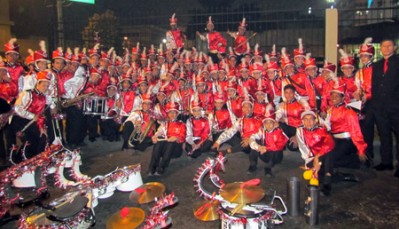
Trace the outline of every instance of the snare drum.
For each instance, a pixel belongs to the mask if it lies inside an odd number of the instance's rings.
[[[105,116],[108,110],[107,102],[107,98],[105,97],[92,96],[84,100],[83,109],[84,114],[87,115],[98,115]]]
[[[237,204],[222,202],[221,207],[220,213],[221,223],[221,229],[264,229],[268,228],[267,220],[264,219],[267,213],[266,211],[257,209],[249,206],[246,206],[232,217],[231,213],[237,205]]]
[[[23,173],[22,176],[19,177],[13,180],[12,183],[14,187],[19,188],[37,187],[38,188],[42,186],[41,183],[41,170],[40,168],[36,168],[36,170],[31,172],[28,171]]]
[[[86,197],[80,196],[76,196],[72,202],[68,200],[64,200],[64,202],[53,205],[56,210],[49,210],[41,208],[37,208],[29,216],[23,215],[20,220],[20,228],[33,229],[41,228],[50,229],[57,229],[75,228],[84,229],[89,228],[95,223],[95,218],[92,210],[86,207],[88,200]]]

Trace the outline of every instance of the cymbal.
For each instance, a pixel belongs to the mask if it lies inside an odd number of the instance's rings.
[[[106,229],[110,229],[129,228],[136,228],[141,224],[142,224],[145,218],[145,214],[143,210],[139,208],[131,207],[125,207],[111,216],[107,221],[106,225]]]
[[[197,203],[194,209],[194,216],[198,219],[202,221],[214,221],[219,219],[220,218],[218,212],[217,214],[217,210],[219,206],[219,201],[215,200],[210,200],[212,201],[203,201],[199,203]]]
[[[249,180],[251,181],[243,182],[236,182],[227,184],[222,187],[220,191],[220,195],[226,200],[233,203],[243,204],[254,203],[259,202],[265,195],[265,190],[259,186],[258,187],[259,181],[257,180]]]
[[[152,182],[144,184],[131,192],[129,198],[132,202],[142,204],[153,202],[155,198],[160,197],[164,194],[165,190],[165,186],[161,183],[157,182]]]

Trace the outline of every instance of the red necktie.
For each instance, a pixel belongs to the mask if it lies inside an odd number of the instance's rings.
[[[383,65],[383,69],[384,75],[387,71],[388,69],[388,59],[385,59],[384,66]]]

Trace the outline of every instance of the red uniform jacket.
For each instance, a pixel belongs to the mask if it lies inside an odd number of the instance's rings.
[[[281,120],[282,117],[284,119],[281,121],[286,123],[286,124],[297,128],[298,127],[302,125],[301,114],[305,109],[305,107],[300,103],[296,100],[294,99],[293,101],[281,103],[278,109],[276,116],[276,120]]]
[[[371,62],[364,67],[362,68],[356,73],[355,78],[356,83],[358,83],[363,91],[363,93],[365,93],[367,101],[368,101],[371,99],[372,95],[371,91],[372,83],[372,74],[373,68],[371,64]]]
[[[237,35],[236,40],[235,38],[233,49],[237,55],[239,55],[243,54],[247,52],[247,38],[245,36],[241,35]]]
[[[297,93],[301,96],[306,96],[309,98],[308,102],[310,107],[313,108],[317,107],[316,106],[316,96],[315,89],[311,81],[308,76],[304,73],[303,72],[299,72],[289,78],[292,85],[296,88]]]
[[[357,113],[354,111],[346,107],[344,103],[340,105],[331,107],[328,112],[328,115],[331,126],[331,132],[333,135],[336,134],[348,132],[350,135],[350,139],[352,140],[358,151],[359,155],[364,155],[367,145],[364,140],[360,127]]]
[[[208,119],[204,117],[196,118],[192,117],[188,119],[186,127],[187,127],[187,138],[186,137],[187,142],[191,144],[195,142],[203,142],[207,139],[208,139],[211,133],[210,128],[210,124]],[[192,139],[187,139],[189,138],[191,138]],[[200,137],[199,138],[199,139],[196,138]]]
[[[214,131],[219,132],[229,128],[232,126],[232,120],[231,122],[230,112],[226,109],[220,109],[222,110],[217,110],[213,112],[212,116],[213,122],[213,130],[216,130]]]
[[[227,102],[227,106],[230,111],[234,114],[236,118],[241,118],[243,116],[242,111],[242,98],[237,96],[233,99],[229,99]]]
[[[186,124],[180,121],[168,121],[166,124],[166,137],[168,138],[173,137],[177,137],[178,139],[177,143],[183,143],[185,142],[186,134]]]
[[[355,77],[349,77],[343,76],[339,78],[340,83],[338,84],[343,85],[345,85],[345,101],[348,103],[352,100],[354,99],[353,94],[353,93],[357,91],[358,89],[355,83]]]
[[[298,132],[303,135],[304,142],[305,142],[307,147],[309,148],[310,152],[308,153],[312,154],[307,156],[312,157],[313,157],[317,155],[321,156],[326,154],[333,150],[335,146],[334,140],[324,127],[318,126],[310,130],[307,129],[302,127],[301,126],[301,131]]]
[[[202,106],[205,111],[209,113],[214,109],[214,100],[212,93],[208,92],[204,93],[198,94],[199,98],[199,102],[200,101],[202,102]]]
[[[226,51],[227,42],[225,38],[218,32],[212,32],[207,34],[208,46],[208,48],[210,52],[214,52],[225,53]],[[220,46],[218,45],[221,44]]]
[[[267,151],[281,151],[285,148],[287,141],[288,143],[288,138],[284,133],[281,128],[275,128],[271,131],[267,131],[263,128],[261,128],[257,133],[251,136],[251,141],[250,145],[253,149],[257,150],[259,146],[256,140],[260,140],[263,146],[267,147]]]
[[[135,98],[135,92],[131,90],[126,90],[128,91],[123,91],[121,92],[122,102],[122,106],[121,113],[123,116],[127,116],[133,111],[133,107]]]

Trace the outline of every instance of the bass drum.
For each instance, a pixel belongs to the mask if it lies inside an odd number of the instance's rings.
[[[83,229],[90,228],[95,222],[95,218],[92,209],[86,208],[86,204],[88,203],[88,199],[85,197],[80,195],[75,197],[72,201],[66,200],[53,206],[55,208],[53,210],[49,210],[41,208],[35,209],[31,214],[27,215],[23,215],[20,220],[20,228],[31,229],[43,228],[48,229],[61,229],[74,228]]]

